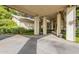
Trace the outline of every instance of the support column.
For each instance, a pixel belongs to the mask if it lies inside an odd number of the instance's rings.
[[[53,20],[51,20],[51,28],[53,31]]]
[[[57,16],[57,36],[60,36],[61,32],[61,13],[58,13]]]
[[[71,7],[67,7],[66,16],[66,40],[75,41],[76,28],[75,24],[76,26],[76,6],[69,6]]]
[[[47,33],[47,18],[45,17],[43,17],[43,35],[46,35]]]
[[[34,33],[35,35],[39,35],[39,22],[40,20],[38,16],[34,18]]]

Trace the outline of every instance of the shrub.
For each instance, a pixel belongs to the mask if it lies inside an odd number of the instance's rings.
[[[27,30],[23,28],[19,27],[15,28],[0,28],[0,34],[22,34],[29,35],[33,35],[33,30]]]
[[[77,29],[76,34],[77,37],[79,37],[79,29]]]
[[[63,30],[61,31],[62,35],[63,33],[62,38],[66,39],[66,32],[67,31]]]
[[[19,34],[32,35],[33,34],[33,30],[27,30],[21,27],[18,27],[16,23],[9,19],[0,19],[0,34]]]
[[[25,34],[29,35],[33,34],[33,30],[27,30],[23,28],[17,26],[17,24],[10,19],[12,18],[11,14],[17,14],[15,10],[11,9],[9,9],[9,8],[4,6],[0,6],[0,34]]]

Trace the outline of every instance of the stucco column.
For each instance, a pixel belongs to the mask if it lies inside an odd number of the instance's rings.
[[[51,20],[51,28],[53,31],[53,20]]]
[[[46,35],[47,33],[47,18],[45,17],[43,17],[43,35]]]
[[[39,22],[40,20],[38,16],[34,18],[34,33],[35,35],[39,35]]]
[[[76,21],[76,6],[69,6],[71,7],[67,7],[66,14],[66,40],[75,41],[75,37],[76,31],[75,32],[76,28],[76,25],[75,27]]]
[[[61,15],[60,11],[57,15],[57,36],[60,36],[61,32]]]

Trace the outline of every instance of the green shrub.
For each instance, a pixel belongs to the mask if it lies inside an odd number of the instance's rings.
[[[79,37],[79,29],[77,29],[76,34],[77,37]]]
[[[15,10],[9,8],[4,6],[0,6],[0,34],[25,34],[29,35],[33,34],[33,30],[27,30],[23,28],[17,26],[17,24],[10,19],[12,18],[11,14],[16,14]]]
[[[67,31],[63,30],[61,31],[62,35],[63,33],[62,38],[66,39],[66,32]]]
[[[9,12],[6,8],[5,10],[5,6],[1,6],[0,4],[0,19],[11,19],[12,15],[11,17],[11,12]]]
[[[27,30],[23,28],[19,27],[15,28],[0,28],[0,34],[22,34],[29,35],[33,35],[33,30]]]
[[[0,19],[0,34],[19,34],[32,35],[33,34],[33,30],[27,30],[21,27],[18,27],[17,24],[10,19]]]
[[[19,27],[18,29],[18,33],[21,34],[29,35],[33,35],[33,30],[27,30],[23,28]]]
[[[76,37],[76,43],[79,43],[79,37]]]

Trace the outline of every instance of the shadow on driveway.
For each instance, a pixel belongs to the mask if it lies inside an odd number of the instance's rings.
[[[4,34],[2,35],[0,35],[0,40],[2,40],[6,38],[8,38],[13,36],[15,35],[11,35],[5,34],[7,35]]]
[[[31,37],[27,43],[26,41],[26,43],[23,47],[19,52],[18,54],[36,54],[37,52],[37,40],[45,36],[37,36],[35,37]]]

